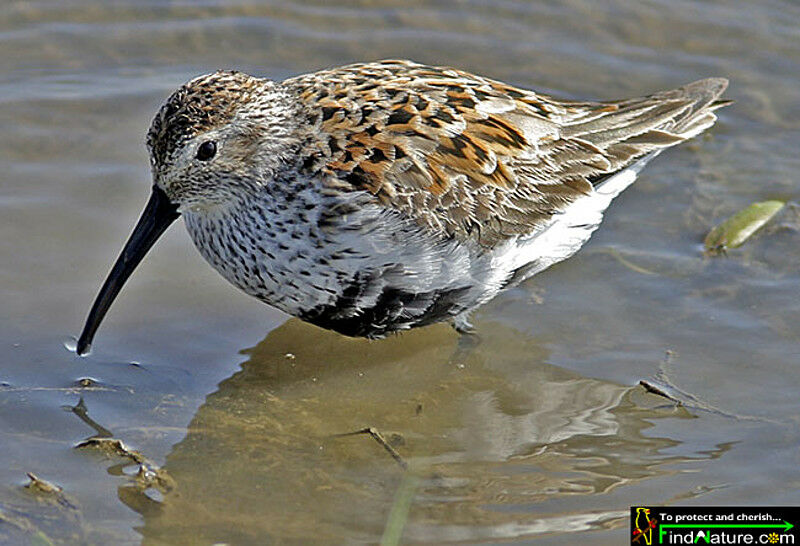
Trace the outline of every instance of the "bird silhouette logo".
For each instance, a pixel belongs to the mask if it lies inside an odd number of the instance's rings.
[[[652,533],[657,524],[656,520],[650,518],[650,508],[637,507],[633,527],[631,541],[632,544],[636,544],[650,546],[652,545]]]

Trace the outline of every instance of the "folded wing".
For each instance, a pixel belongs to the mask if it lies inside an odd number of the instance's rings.
[[[384,204],[400,211],[431,230],[491,247],[511,238],[535,233],[581,196],[593,194],[596,185],[645,156],[694,137],[716,121],[714,110],[729,103],[718,100],[728,84],[723,78],[701,80],[679,88],[639,98],[607,102],[583,102],[560,100],[453,69],[420,65],[406,61],[385,61],[339,68],[329,72],[306,75],[292,81],[304,102],[318,111],[315,140],[324,161],[309,167],[326,172],[329,186],[342,191],[367,190]]]

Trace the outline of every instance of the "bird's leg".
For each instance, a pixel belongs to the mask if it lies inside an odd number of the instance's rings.
[[[450,361],[458,363],[464,360],[481,342],[481,337],[477,334],[473,325],[469,320],[469,312],[463,312],[453,318],[452,323],[453,328],[460,334],[456,349]]]
[[[452,325],[455,330],[461,334],[474,334],[474,328],[473,324],[469,321],[469,312],[463,312],[455,316],[452,321]]]
[[[362,429],[350,432],[332,435],[331,437],[336,438],[365,434],[369,435],[384,448],[397,463],[405,470],[408,468],[408,465],[399,453],[390,445],[379,431],[373,427],[367,427]]]

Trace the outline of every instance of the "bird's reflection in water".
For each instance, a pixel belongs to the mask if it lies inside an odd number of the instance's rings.
[[[645,433],[658,419],[690,419],[691,415],[630,387],[584,377],[546,363],[548,352],[535,342],[500,324],[482,324],[482,342],[468,353],[457,352],[458,336],[446,325],[424,328],[378,342],[345,338],[291,319],[250,350],[241,370],[220,384],[197,412],[184,439],[174,447],[164,466],[178,485],[155,509],[121,494],[122,500],[143,514],[145,544],[305,542],[328,543],[378,541],[404,471],[369,436],[331,438],[335,434],[373,425],[388,438],[421,478],[404,532],[405,540],[430,542],[530,537],[540,534],[624,525],[629,498],[614,500],[613,491],[674,472],[674,464],[719,456],[725,448],[691,454],[674,449],[681,441]]]

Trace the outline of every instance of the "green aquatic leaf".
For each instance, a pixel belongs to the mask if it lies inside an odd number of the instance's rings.
[[[721,253],[730,248],[737,248],[749,239],[753,234],[770,220],[784,207],[785,203],[781,201],[772,200],[752,204],[746,208],[738,212],[711,230],[706,237],[704,243],[706,252],[713,255]]]
[[[404,475],[396,493],[393,505],[389,514],[384,532],[380,542],[381,546],[395,546],[399,544],[401,540],[403,531],[407,521],[410,508],[418,487],[421,483],[421,479],[418,475],[408,472]]]

